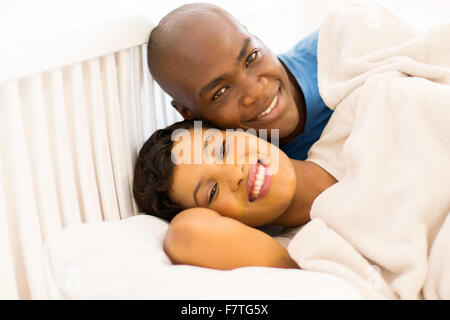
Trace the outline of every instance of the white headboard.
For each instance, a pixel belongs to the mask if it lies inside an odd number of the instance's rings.
[[[169,104],[169,98],[150,77],[146,60],[146,44],[153,25],[146,14],[102,19],[25,33],[0,34],[0,274],[0,299],[46,299],[50,289],[45,279],[43,255],[44,243],[47,235],[64,228],[86,222],[121,219],[137,214],[137,209],[132,196],[133,166],[140,147],[155,129],[182,119]],[[286,47],[294,44],[289,36],[297,20],[285,18],[294,16],[295,11],[281,4],[274,10],[243,12],[238,18],[271,47],[280,44]],[[281,26],[268,24],[275,16],[282,22]]]
[[[68,226],[92,221],[115,220],[135,215],[137,211],[132,195],[133,165],[142,144],[155,129],[167,125],[179,118],[171,108],[166,108],[167,97],[151,79],[146,63],[146,43],[153,25],[147,16],[132,16],[85,23],[32,33],[7,35],[1,38],[0,81],[0,258],[0,298],[44,299],[48,296],[42,261],[43,242],[48,234]]]

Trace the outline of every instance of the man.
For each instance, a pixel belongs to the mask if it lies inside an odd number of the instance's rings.
[[[173,99],[172,104],[185,119],[197,119],[206,120],[220,128],[266,129],[270,139],[271,129],[279,129],[279,141],[281,149],[290,157],[299,160],[304,160],[310,147],[320,136],[332,112],[324,103],[319,93],[317,78],[317,51],[318,31],[301,41],[290,51],[277,57],[256,37],[248,32],[244,26],[226,11],[214,5],[200,3],[182,6],[167,14],[151,33],[148,46],[148,64],[153,77],[159,84]]]

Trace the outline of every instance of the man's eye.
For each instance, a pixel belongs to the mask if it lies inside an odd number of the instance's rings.
[[[245,65],[247,68],[248,66],[248,65],[256,59],[258,52],[259,51],[255,51],[249,55],[246,60]]]
[[[217,182],[212,189],[209,197],[208,203],[211,203],[212,200],[217,191],[218,186]]]
[[[228,88],[225,87],[220,89],[214,94],[213,99],[214,100],[215,100],[225,93]]]

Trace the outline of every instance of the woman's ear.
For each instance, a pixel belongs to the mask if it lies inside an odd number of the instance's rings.
[[[189,109],[173,100],[172,99],[171,104],[182,116],[185,120],[195,120],[196,118],[192,112]]]

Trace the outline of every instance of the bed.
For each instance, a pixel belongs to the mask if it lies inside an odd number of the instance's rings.
[[[0,267],[0,299],[287,299],[361,299],[358,291],[347,282],[329,274],[308,271],[253,267],[224,271],[211,270],[197,267],[172,265],[162,249],[162,240],[168,225],[165,221],[139,213],[131,193],[133,165],[140,147],[153,131],[179,119],[173,108],[167,107],[168,97],[151,78],[147,70],[145,45],[153,24],[147,15],[137,15],[91,21],[44,31],[2,36],[1,46],[0,77],[0,256],[2,260]]]

